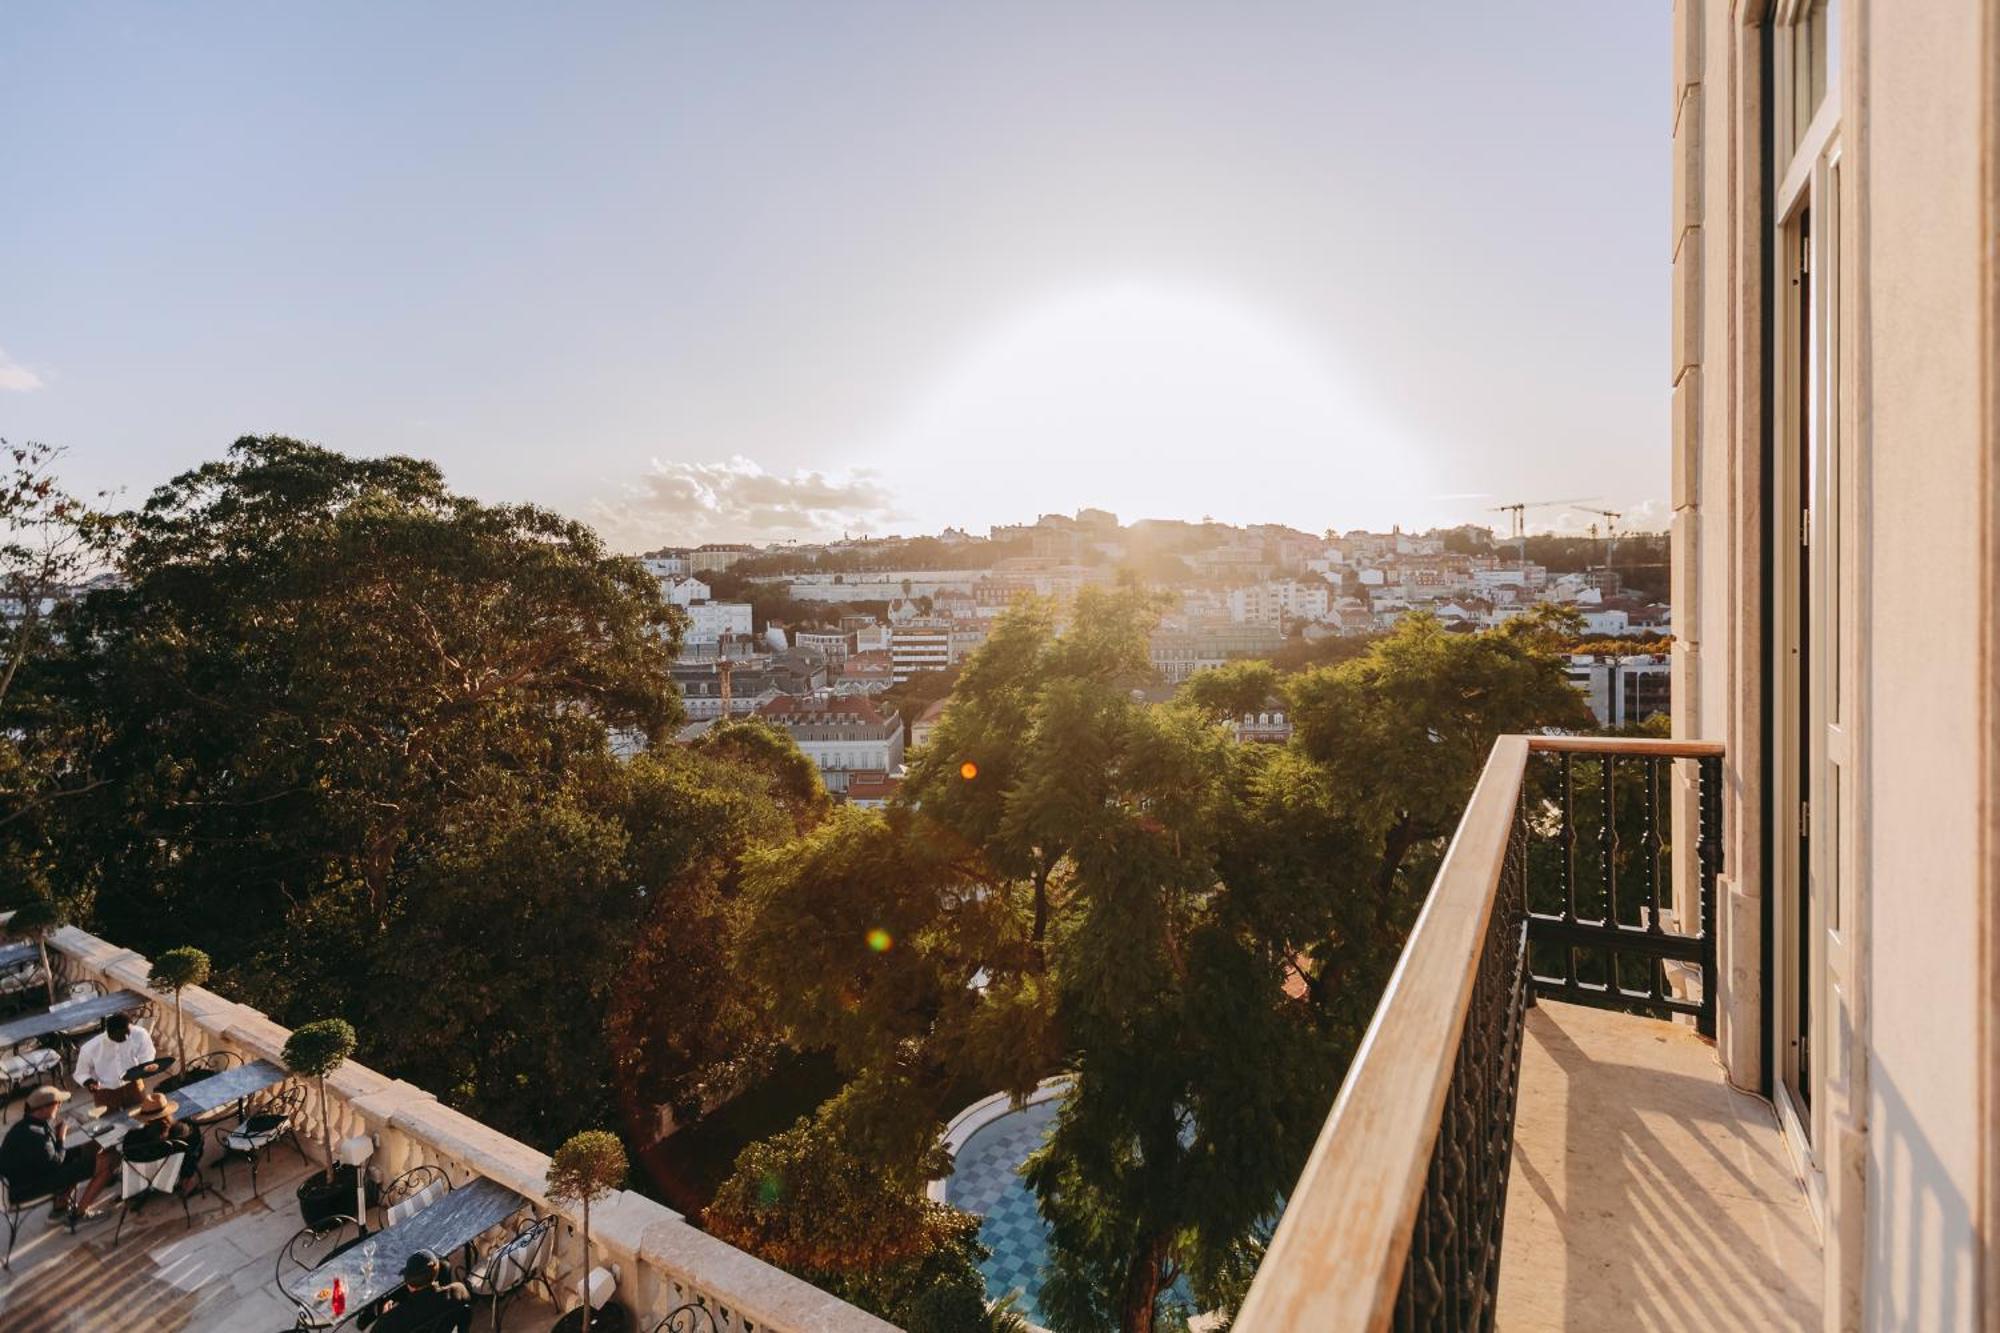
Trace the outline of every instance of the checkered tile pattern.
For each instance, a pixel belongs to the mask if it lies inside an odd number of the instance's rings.
[[[1018,1174],[1019,1165],[1042,1143],[1057,1113],[1058,1103],[1050,1100],[1008,1114],[974,1132],[956,1156],[954,1172],[947,1184],[947,1202],[982,1217],[981,1240],[993,1253],[982,1266],[990,1299],[998,1299],[1013,1290],[1022,1292],[1015,1308],[1032,1322],[1041,1322],[1037,1302],[1047,1257],[1046,1228],[1038,1212],[1035,1197]]]

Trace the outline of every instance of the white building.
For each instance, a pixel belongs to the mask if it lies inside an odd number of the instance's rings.
[[[671,604],[685,608],[695,602],[711,600],[712,592],[710,585],[696,578],[689,576],[674,577],[670,576],[661,579],[663,593]]]
[[[945,670],[952,664],[953,627],[946,623],[922,623],[896,626],[892,634],[890,648],[896,683],[901,684],[919,672]]]
[[[688,605],[685,609],[691,623],[685,639],[690,643],[714,643],[726,635],[749,636],[752,632],[752,606],[748,603],[701,601]]]
[[[905,729],[895,709],[885,709],[863,694],[801,698],[782,696],[771,700],[758,710],[758,715],[788,732],[804,753],[818,765],[829,791],[844,792],[853,773],[895,774],[902,766]]]

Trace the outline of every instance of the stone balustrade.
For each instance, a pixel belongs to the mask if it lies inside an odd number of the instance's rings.
[[[703,1232],[671,1209],[629,1191],[619,1191],[591,1207],[592,1262],[616,1274],[618,1297],[638,1316],[636,1327],[647,1331],[682,1303],[699,1302],[714,1316],[720,1333],[895,1333],[892,1325]],[[566,1306],[574,1304],[584,1269],[579,1208],[550,1201],[544,1192],[549,1157],[440,1103],[431,1093],[350,1060],[325,1081],[333,1141],[366,1133],[376,1145],[371,1167],[385,1181],[421,1163],[442,1167],[457,1185],[479,1175],[526,1197],[537,1212],[563,1217],[550,1275]],[[94,980],[108,991],[129,989],[155,998],[152,1030],[163,1054],[173,1051],[173,998],[146,986],[151,960],[70,926],[50,936],[51,961],[68,981]],[[277,1063],[291,1031],[262,1013],[202,988],[190,987],[180,997],[188,1056],[220,1050]],[[317,1152],[322,1138],[317,1092],[308,1095],[299,1135],[308,1152]]]

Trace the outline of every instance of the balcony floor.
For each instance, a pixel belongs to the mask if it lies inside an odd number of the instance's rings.
[[[1497,1324],[1512,1331],[1618,1327],[1651,1330],[1820,1327],[1821,1250],[1817,1231],[1768,1102],[1728,1087],[1710,1047],[1687,1026],[1544,1001],[1529,1012],[1503,1242]]]

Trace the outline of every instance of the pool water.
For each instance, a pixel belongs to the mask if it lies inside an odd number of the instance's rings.
[[[981,1266],[990,1300],[999,1300],[1012,1290],[1022,1293],[1014,1308],[1032,1322],[1041,1323],[1037,1301],[1048,1256],[1046,1226],[1038,1211],[1036,1198],[1018,1172],[1021,1163],[1039,1147],[1053,1123],[1061,1103],[1053,1099],[1010,1112],[973,1132],[956,1154],[954,1169],[946,1184],[947,1202],[983,1218],[980,1239],[992,1252]]]
[[[1053,1099],[1004,1114],[971,1134],[957,1153],[953,1173],[946,1182],[946,1202],[982,1218],[980,1239],[992,1252],[981,1265],[989,1300],[997,1301],[1011,1292],[1020,1292],[1013,1308],[1035,1325],[1043,1324],[1038,1302],[1048,1258],[1047,1227],[1039,1212],[1037,1199],[1018,1171],[1028,1156],[1041,1146],[1058,1113],[1060,1100]],[[1184,1278],[1165,1293],[1165,1298],[1186,1308],[1193,1303]]]

